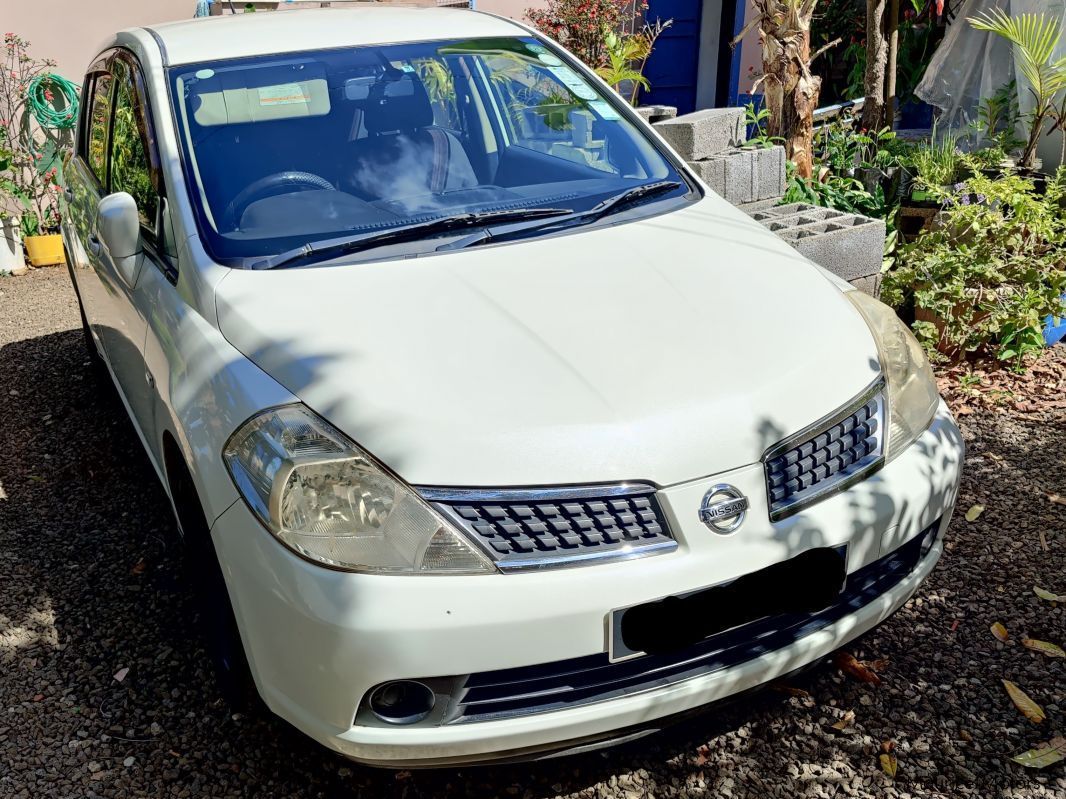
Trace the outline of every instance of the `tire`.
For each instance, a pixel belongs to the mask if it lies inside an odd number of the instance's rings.
[[[210,531],[190,477],[182,463],[170,480],[175,511],[183,540],[187,581],[194,595],[199,631],[206,651],[211,661],[218,690],[232,710],[246,710],[257,696],[223,573],[211,540]]]

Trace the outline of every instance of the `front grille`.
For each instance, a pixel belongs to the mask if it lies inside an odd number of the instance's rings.
[[[885,557],[850,574],[835,604],[820,611],[778,614],[709,637],[684,650],[658,655],[647,655],[612,663],[606,652],[553,663],[473,674],[465,679],[448,712],[445,723],[461,723],[499,719],[570,708],[645,691],[726,669],[788,646],[854,613],[898,584],[915,569],[940,529],[939,519],[921,533]]]
[[[883,462],[884,419],[883,383],[879,381],[843,410],[773,448],[764,457],[770,515],[773,522],[785,518],[829,493],[868,475]]]
[[[440,511],[482,545],[502,569],[543,568],[593,560],[649,554],[676,549],[677,545],[669,533],[663,513],[656,499],[654,487],[645,485],[536,490],[509,490],[449,493],[447,489],[420,489],[422,494]]]

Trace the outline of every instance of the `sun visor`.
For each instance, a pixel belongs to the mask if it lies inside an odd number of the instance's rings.
[[[202,70],[188,88],[195,121],[199,126],[206,127],[327,115],[331,109],[328,85],[324,69],[318,64],[286,65],[282,67],[270,66],[259,69],[244,69],[221,72]]]

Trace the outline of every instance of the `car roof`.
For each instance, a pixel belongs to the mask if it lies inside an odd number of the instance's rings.
[[[250,14],[231,14],[146,26],[161,47],[164,65],[173,65],[271,54],[374,44],[395,43],[445,39],[525,35],[526,29],[511,21],[488,14],[458,9],[436,8],[372,7],[368,8],[328,8],[266,12]]]

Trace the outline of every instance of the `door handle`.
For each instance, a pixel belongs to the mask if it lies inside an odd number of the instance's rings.
[[[98,257],[102,252],[102,244],[96,235],[90,235],[88,242],[88,247],[91,254]]]

